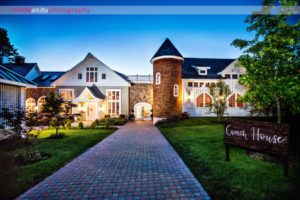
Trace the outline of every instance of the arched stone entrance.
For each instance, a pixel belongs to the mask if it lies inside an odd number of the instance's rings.
[[[134,109],[134,113],[136,121],[137,120],[151,120],[151,115],[152,105],[148,103],[144,102],[140,102],[140,103],[135,104]]]

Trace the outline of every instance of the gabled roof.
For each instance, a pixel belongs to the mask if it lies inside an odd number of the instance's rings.
[[[40,76],[39,76],[35,79],[32,81],[35,82],[38,86],[43,87],[50,87],[52,82],[53,82],[59,78],[66,73],[62,71],[42,71]]]
[[[32,82],[28,80],[22,76],[15,72],[1,65],[0,66],[0,82],[15,85],[24,86],[35,87],[35,83]]]
[[[14,63],[4,63],[6,64],[1,64],[5,67],[21,75],[22,76],[26,76],[32,69],[33,68],[38,65],[36,64],[38,63],[23,63],[19,65],[17,65]]]
[[[101,99],[104,99],[105,97],[105,95],[101,93],[101,92],[98,88],[98,87],[94,85],[90,87],[87,87],[94,97]]]
[[[180,53],[168,38],[166,38],[166,39],[154,55],[151,60],[153,60],[155,58],[163,56],[174,56],[183,58],[183,57]]]
[[[218,73],[222,71],[236,59],[227,59],[207,58],[184,58],[184,61],[182,65],[182,78],[191,79],[212,79],[219,78],[219,77]],[[207,75],[199,75],[196,70],[194,66],[209,67],[211,68],[207,70]]]

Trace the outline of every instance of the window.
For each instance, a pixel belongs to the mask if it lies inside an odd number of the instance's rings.
[[[200,82],[200,87],[201,87],[205,84],[203,82]]]
[[[158,72],[157,71],[155,78],[155,82],[157,85],[161,83],[161,74]]]
[[[229,103],[229,107],[236,107],[243,108],[244,104],[243,106],[243,102],[239,101],[237,101],[240,96],[239,94],[234,94],[228,99]]]
[[[179,93],[179,87],[176,83],[174,86],[174,97],[178,97]]]
[[[47,97],[44,96],[42,97],[40,97],[37,102],[38,108],[38,112],[41,112],[43,108],[43,105],[46,103],[45,98]]]
[[[78,73],[78,79],[82,79],[82,73]]]
[[[188,87],[192,87],[193,86],[193,82],[188,82]]]
[[[26,111],[29,112],[34,112],[36,107],[36,103],[35,99],[32,98],[28,98],[26,101]]]
[[[98,72],[97,74],[98,68],[94,67],[87,67],[86,70],[86,82],[97,82],[97,78]]]
[[[194,87],[198,87],[198,82],[194,82]]]
[[[74,89],[61,89],[60,88],[59,93],[61,97],[62,98],[67,101],[71,101],[74,97]]]
[[[231,75],[229,74],[225,74],[225,79],[230,79],[231,77]]]
[[[120,115],[121,111],[121,90],[107,90],[107,114],[108,114],[112,117],[118,117]]]
[[[206,70],[200,70],[200,75],[206,75]]]
[[[104,73],[102,73],[102,79],[106,79],[106,74]]]
[[[237,74],[233,74],[232,77],[232,79],[238,79],[238,75]]]
[[[210,87],[208,86],[211,84],[207,83],[205,85],[206,87]]]
[[[203,93],[199,95],[196,100],[196,106],[199,107],[208,107],[212,105],[212,99],[208,94],[204,93]]]

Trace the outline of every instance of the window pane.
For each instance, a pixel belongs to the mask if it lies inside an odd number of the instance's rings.
[[[203,94],[200,94],[197,98],[197,107],[203,107]]]
[[[205,103],[206,107],[208,107],[212,105],[212,98],[207,94],[205,94]]]
[[[95,82],[97,82],[97,72],[95,72]]]
[[[233,94],[229,99],[229,107],[235,107],[235,94]]]
[[[119,91],[116,91],[116,100],[119,100]]]
[[[86,82],[90,82],[89,79],[89,72],[86,72]]]
[[[188,82],[188,87],[192,87],[193,85],[193,83],[192,82]]]
[[[116,102],[116,111],[117,115],[121,114],[119,112],[119,102]]]
[[[90,82],[94,82],[94,73],[90,73]]]

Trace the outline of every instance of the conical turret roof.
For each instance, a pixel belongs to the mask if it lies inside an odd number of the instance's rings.
[[[183,58],[183,57],[180,53],[168,38],[166,38],[166,39],[155,54],[152,58],[151,60],[153,60],[155,58],[163,56],[175,56]]]

